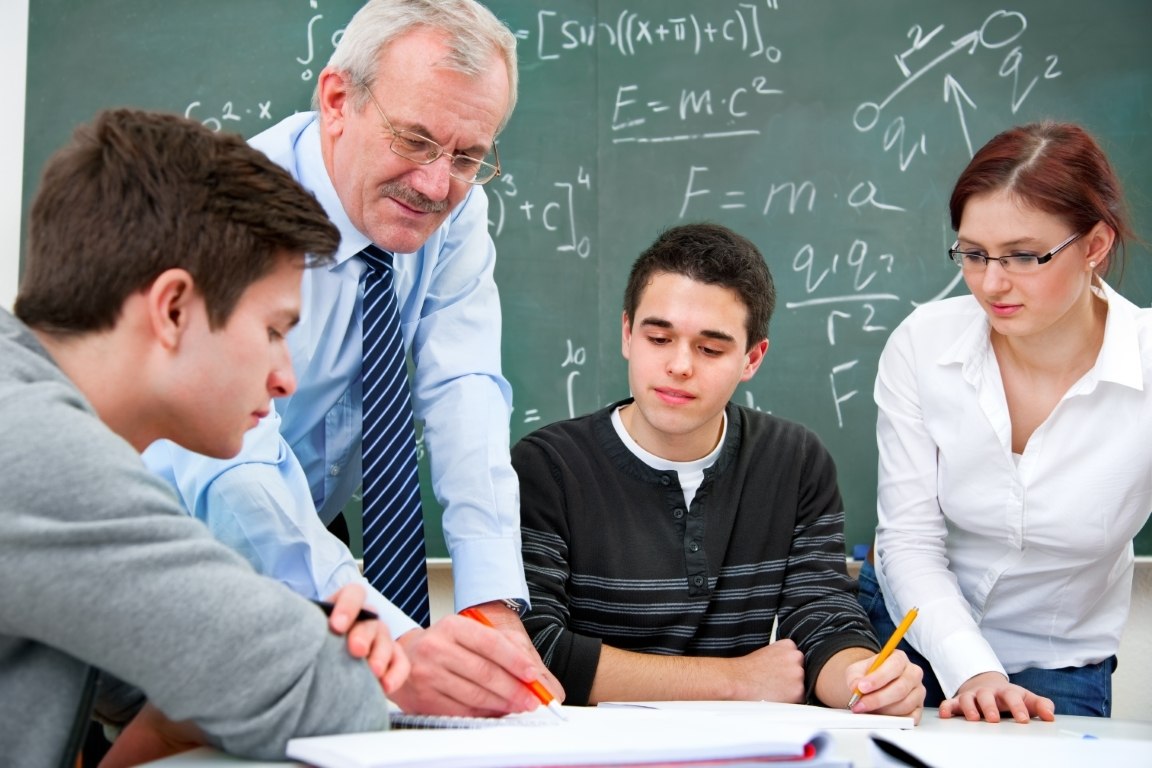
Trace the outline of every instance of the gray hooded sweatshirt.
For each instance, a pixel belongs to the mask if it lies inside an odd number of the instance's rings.
[[[323,612],[279,583],[257,575],[245,561],[215,540],[200,522],[183,513],[169,488],[145,468],[136,450],[109,429],[23,324],[0,308],[0,762],[7,766],[51,766],[68,762],[68,735],[87,714],[83,694],[92,669],[99,670],[137,687],[170,719],[195,721],[216,745],[235,755],[266,759],[282,758],[290,737],[381,729],[387,726],[386,703],[379,684],[365,664],[348,656],[343,638],[330,634]]]

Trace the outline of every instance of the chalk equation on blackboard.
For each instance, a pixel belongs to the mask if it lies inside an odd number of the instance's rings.
[[[586,349],[582,346],[574,347],[571,339],[566,339],[567,353],[565,360],[561,365],[562,370],[572,365],[573,369],[567,372],[565,381],[569,419],[575,417],[578,413],[575,405],[574,386],[576,378],[581,374],[580,368],[586,363],[587,357]]]
[[[622,56],[635,56],[649,49],[671,46],[689,46],[693,54],[699,54],[704,47],[714,45],[735,46],[750,57],[761,57],[771,62],[780,61],[781,50],[767,42],[762,27],[762,14],[759,6],[752,3],[739,3],[731,12],[714,20],[701,18],[694,13],[657,19],[645,16],[627,9],[621,10],[613,21],[582,21],[562,18],[558,11],[540,10],[537,14],[536,56],[542,61],[558,59],[566,51],[597,46],[599,37]],[[765,0],[764,7],[769,10],[778,10],[778,0]],[[519,39],[529,39],[530,30],[514,30]]]
[[[749,83],[734,86],[718,97],[714,98],[712,89],[681,89],[676,110],[673,114],[682,124],[695,117],[718,117],[726,124],[756,117],[746,106],[756,97],[779,96],[785,94],[782,89],[770,87],[767,76],[757,75]],[[618,86],[610,130],[616,132],[646,126],[649,116],[656,116],[670,111],[671,107],[661,99],[643,100],[632,96],[641,87],[633,83]],[[760,128],[750,127],[724,130],[697,131],[656,136],[613,136],[612,143],[661,143],[686,141],[700,139],[718,139],[760,135]],[[636,114],[646,110],[650,115]]]
[[[308,66],[315,60],[315,46],[313,38],[313,26],[324,17],[320,14],[316,14],[308,22],[306,38],[307,38],[307,55],[303,58],[297,57],[296,61],[302,65],[308,67],[301,71],[301,79],[307,81],[311,79],[313,75],[312,69]]]
[[[860,292],[869,286],[881,270],[892,274],[895,258],[892,253],[881,253],[869,262],[868,243],[858,237],[852,243],[842,263],[840,253],[834,253],[828,265],[817,273],[816,252],[811,243],[805,243],[797,253],[792,262],[792,270],[803,275],[806,294],[813,294],[829,276],[838,274],[841,264],[847,265],[845,270],[852,278],[851,289],[857,293],[847,296],[827,296],[816,299],[807,299],[787,302],[786,307],[792,308],[845,301],[857,301],[864,300]],[[867,300],[896,299],[896,295],[884,294],[867,294]],[[880,269],[873,269],[872,265],[878,263]]]
[[[882,115],[911,84],[934,71],[941,76],[943,106],[953,109],[967,156],[974,153],[965,111],[977,109],[978,101],[955,74],[942,66],[956,55],[1007,51],[998,62],[997,76],[1011,82],[1008,107],[1014,115],[1040,82],[1061,77],[1057,55],[1047,55],[1036,73],[1023,74],[1027,58],[1023,46],[1018,44],[1028,27],[1023,13],[1001,10],[989,14],[978,27],[945,44],[943,23],[928,29],[914,24],[906,33],[911,45],[893,56],[903,79],[882,100],[861,102],[851,118],[854,129],[864,134],[879,126]],[[820,254],[815,245],[806,242],[794,255],[791,270],[801,276],[805,297],[784,302],[789,310],[825,310],[825,334],[829,348],[837,346],[837,331],[850,323],[852,328],[865,334],[889,332],[889,324],[876,321],[880,304],[902,301],[901,294],[878,285],[880,280],[893,273],[897,255],[883,249],[873,257],[867,240],[855,237],[843,257],[838,250],[829,256]],[[894,115],[883,129],[882,148],[885,153],[895,151],[900,172],[906,172],[917,157],[928,155],[928,132],[911,130],[903,115]],[[775,211],[811,213],[817,204],[817,188],[811,181],[774,183],[764,197],[763,216]],[[828,390],[839,428],[845,428],[845,404],[860,395],[859,387],[841,385],[845,378],[854,376],[863,359],[855,355],[832,364],[827,372]],[[873,181],[858,182],[846,200],[853,208],[867,207],[899,215],[907,211],[899,198],[884,198]],[[708,168],[691,168],[683,197],[681,216],[713,195],[703,179]],[[726,211],[747,206],[741,190],[724,190],[719,208]],[[930,301],[949,295],[962,278],[956,273]],[[847,290],[830,290],[833,277],[847,277]],[[787,206],[773,204],[780,193]],[[843,278],[835,286],[844,288]]]
[[[183,111],[184,116],[190,119],[197,120],[214,131],[229,130],[252,135],[267,126],[258,126],[254,129],[248,125],[240,125],[247,117],[269,125],[286,115],[272,113],[272,100],[258,100],[251,106],[242,105],[237,98],[218,102],[220,106],[206,105],[199,100],[188,102]],[[295,62],[303,67],[300,72],[301,81],[307,82],[313,79],[316,68],[324,66],[342,37],[344,30],[342,25],[327,37],[327,47],[317,46],[317,24],[325,18],[323,14],[314,13],[305,22],[303,33],[304,43],[304,53],[293,57]],[[319,10],[319,0],[307,0],[310,10]]]
[[[784,207],[789,215],[802,209],[810,213],[815,209],[818,189],[812,180],[773,182],[757,181],[760,186],[768,186],[762,194],[763,205],[759,208],[763,217]],[[703,201],[697,198],[709,198],[714,192],[706,178],[710,171],[709,166],[689,166],[678,217],[682,219],[691,212],[695,216],[702,215],[697,209]],[[845,199],[848,205],[857,210],[867,207],[888,211],[905,211],[904,207],[880,201],[878,186],[869,179],[855,184]],[[716,204],[719,210],[740,210],[749,207],[746,189],[729,189],[716,193],[722,195],[722,200]],[[834,193],[833,198],[838,198],[838,194]]]
[[[941,23],[927,33],[920,25],[913,25],[906,35],[913,43],[894,57],[904,79],[880,102],[866,101],[858,105],[853,116],[853,124],[858,131],[868,133],[879,123],[882,113],[894,99],[915,82],[958,54],[965,52],[971,57],[981,50],[998,51],[1016,42],[1027,30],[1027,20],[1023,14],[1015,11],[997,10],[987,16],[979,27],[948,43],[946,48],[914,70],[909,65],[909,60],[930,56],[935,47],[933,42],[946,27]],[[1052,54],[1045,56],[1043,68],[1029,79],[1021,73],[1025,59],[1023,46],[1014,45],[999,64],[998,76],[1012,79],[1012,90],[1010,103],[1011,113],[1015,114],[1041,79],[1050,80],[1060,76],[1058,56]],[[900,171],[906,171],[918,153],[927,154],[927,136],[921,132],[918,139],[909,137],[904,117],[897,115],[885,128],[882,141],[885,152],[896,149]],[[965,107],[976,111],[977,105],[956,77],[947,71],[942,78],[944,103],[953,103],[969,157],[974,153],[965,115]]]
[[[306,82],[311,80],[314,75],[312,66],[314,62],[319,62],[321,67],[327,60],[329,55],[336,47],[344,32],[343,28],[337,29],[329,38],[330,47],[324,55],[317,54],[315,39],[315,25],[325,17],[321,14],[314,14],[307,23],[305,38],[306,42],[306,53],[304,57],[296,56],[296,61],[305,67],[300,74],[301,80]],[[318,0],[309,0],[310,8],[314,10],[318,9]]]
[[[273,120],[271,112],[271,101],[258,101],[254,107],[239,107],[242,114],[238,113],[233,101],[225,101],[221,107],[218,115],[203,117],[203,104],[199,101],[193,101],[187,105],[184,111],[184,117],[194,120],[198,120],[212,130],[218,132],[228,127],[229,130],[238,130],[238,128],[225,126],[227,122],[241,122],[245,116],[252,116],[254,108],[256,111],[256,119],[269,122]]]
[[[566,393],[568,418],[572,418],[584,412],[577,409],[575,394],[575,382],[582,372],[582,367],[587,363],[587,351],[585,346],[574,345],[572,338],[565,339],[566,353],[560,367]],[[531,408],[523,411],[522,423],[527,424],[541,421],[541,415],[538,408]],[[515,419],[515,408],[513,412]]]
[[[577,222],[576,194],[592,195],[592,179],[590,174],[583,166],[579,166],[572,180],[553,182],[551,191],[559,191],[557,198],[538,203],[530,199],[518,200],[519,193],[514,174],[501,175],[499,182],[488,187],[491,215],[489,222],[494,237],[498,237],[503,233],[510,214],[528,224],[538,223],[546,232],[561,233],[562,241],[555,246],[558,253],[574,252],[582,259],[587,259],[591,254],[591,237],[582,234]]]

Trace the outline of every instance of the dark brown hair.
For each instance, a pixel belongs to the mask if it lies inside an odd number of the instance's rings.
[[[636,310],[644,290],[655,275],[667,273],[682,275],[696,281],[735,290],[747,310],[747,348],[768,337],[768,326],[775,304],[775,292],[773,280],[760,252],[750,240],[721,225],[709,223],[697,223],[677,226],[664,231],[638,258],[632,266],[624,297],[624,310],[630,322],[634,322]]]
[[[1001,190],[1009,191],[1027,205],[1065,220],[1075,232],[1084,234],[1100,220],[1117,234],[1113,252],[1100,270],[1105,273],[1111,268],[1114,254],[1118,254],[1122,269],[1124,242],[1133,236],[1127,218],[1120,182],[1099,144],[1086,130],[1076,124],[1047,121],[1015,127],[998,134],[979,150],[957,180],[950,199],[951,226],[957,232],[967,202],[973,196]]]
[[[192,275],[213,329],[224,326],[242,293],[286,258],[303,258],[308,265],[329,263],[341,236],[317,201],[283,170],[236,135],[214,133],[200,124],[177,116],[131,110],[110,110],[77,129],[71,141],[50,159],[31,207],[25,268],[13,311],[28,325],[49,333],[66,334],[106,330],[114,327],[127,296],[147,288],[165,269],[183,268]]]

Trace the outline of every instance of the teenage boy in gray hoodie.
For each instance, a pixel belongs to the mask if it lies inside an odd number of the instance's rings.
[[[284,337],[299,317],[301,271],[331,257],[340,238],[320,207],[290,176],[236,136],[219,135],[180,117],[122,110],[102,113],[51,160],[31,210],[25,271],[12,314],[0,309],[0,673],[0,746],[6,766],[71,765],[92,713],[135,708],[137,702],[100,697],[114,678],[138,690],[171,721],[188,721],[206,740],[242,757],[278,758],[290,737],[386,728],[386,692],[402,684],[408,665],[379,621],[352,624],[363,593],[341,592],[331,622],[316,606],[254,570],[180,508],[170,489],[143,466],[138,452],[162,437],[209,456],[231,457],[241,450],[246,431],[268,412],[270,399],[292,393],[295,383]]]

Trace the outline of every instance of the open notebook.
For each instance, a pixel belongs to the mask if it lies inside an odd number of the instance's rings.
[[[290,740],[287,756],[323,768],[390,768],[398,766],[449,768],[515,768],[520,766],[689,765],[712,761],[770,761],[771,766],[849,766],[829,755],[829,739],[817,729],[798,725],[772,725],[738,714],[730,716],[704,712],[679,712],[648,709],[563,707],[569,721],[563,722],[544,712],[518,718],[533,726],[513,729],[507,727],[432,729],[411,729]]]
[[[666,711],[693,712],[706,712],[728,716],[740,715],[758,718],[763,724],[784,725],[800,725],[820,730],[841,729],[866,729],[873,730],[896,729],[913,729],[916,721],[910,716],[895,716],[872,714],[857,714],[845,709],[836,709],[809,705],[759,701],[644,701],[640,702],[601,702],[600,707],[651,708]]]

